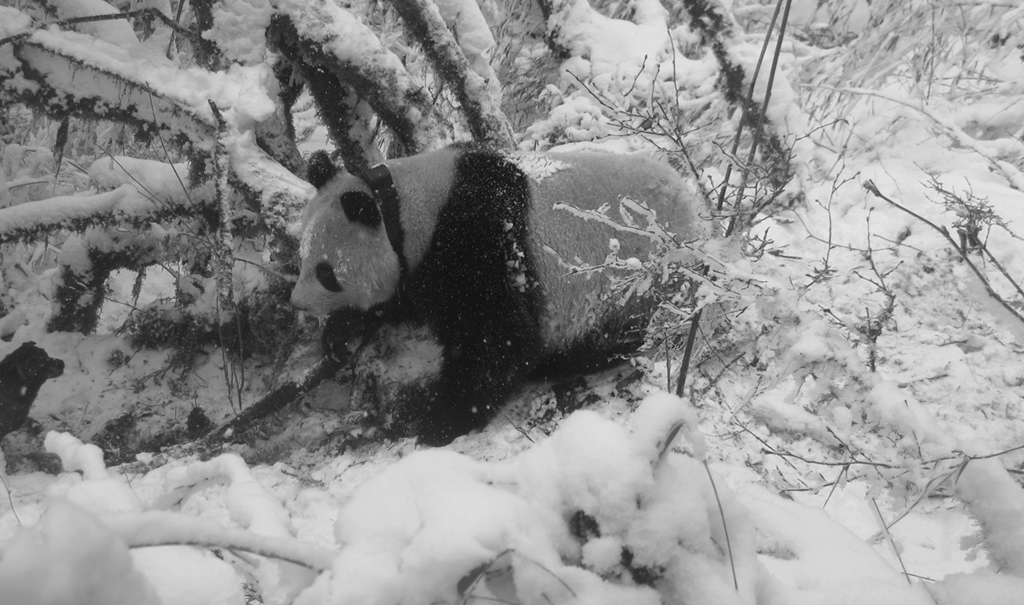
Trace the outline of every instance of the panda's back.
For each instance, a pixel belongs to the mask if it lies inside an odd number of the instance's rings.
[[[405,233],[405,251],[417,282],[428,288],[447,280],[417,271],[422,259],[438,246],[438,238],[453,237],[477,226],[444,224],[444,209],[454,202],[456,182],[487,184],[499,189],[511,186],[516,174],[525,175],[530,191],[526,245],[541,292],[540,339],[544,344],[543,357],[577,357],[591,353],[598,357],[634,349],[641,339],[654,303],[636,295],[620,305],[620,296],[612,297],[609,275],[616,272],[580,271],[583,267],[601,265],[607,258],[612,237],[619,242],[618,258],[646,260],[656,244],[648,237],[617,230],[605,222],[583,218],[581,211],[596,210],[607,205],[603,213],[612,222],[624,224],[619,210],[622,198],[630,198],[655,210],[659,224],[682,241],[700,236],[704,227],[697,215],[695,199],[684,181],[668,166],[643,156],[596,152],[517,153],[507,156],[471,146],[455,146],[411,158],[388,161],[404,206],[402,220]],[[483,170],[497,155],[514,165],[494,182]],[[454,263],[432,263],[427,271],[452,271]],[[475,198],[458,203],[477,203]],[[463,288],[479,287],[468,282]],[[633,215],[644,226],[643,217]]]
[[[611,239],[618,241],[618,258],[646,261],[657,245],[650,237],[618,229],[608,223],[625,224],[620,212],[621,199],[628,198],[654,209],[659,225],[682,241],[689,240],[700,234],[703,228],[696,211],[695,199],[683,180],[669,167],[643,156],[594,152],[521,155],[516,162],[530,179],[533,203],[530,222],[531,250],[539,280],[545,287],[542,329],[548,356],[560,356],[567,353],[602,354],[628,351],[640,343],[654,303],[635,295],[623,303],[621,293],[613,296],[611,276],[622,272],[584,270],[604,264],[609,254]],[[603,207],[608,222],[584,217],[585,211],[597,211]],[[631,213],[641,228],[646,225],[644,217]]]

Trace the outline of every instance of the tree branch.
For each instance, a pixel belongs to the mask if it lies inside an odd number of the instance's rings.
[[[440,76],[457,99],[475,139],[497,148],[509,149],[513,147],[513,133],[510,123],[500,108],[500,96],[496,99],[488,89],[488,84],[482,76],[474,72],[434,3],[428,0],[398,0],[390,2],[402,19],[410,33],[421,45]]]
[[[438,114],[428,92],[413,80],[398,57],[385,48],[373,32],[349,12],[325,0],[280,0],[278,13],[270,26],[279,28],[278,47],[283,52],[292,51],[290,58],[324,74],[330,74],[351,88],[370,105],[381,119],[397,136],[408,154],[414,154],[440,147],[451,138],[451,129]],[[316,98],[322,113],[338,100]]]

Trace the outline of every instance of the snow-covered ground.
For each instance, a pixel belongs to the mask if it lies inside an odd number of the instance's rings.
[[[1024,430],[1024,325],[994,301],[968,265],[924,218],[958,235],[935,187],[986,200],[1003,224],[979,233],[992,258],[970,254],[998,293],[1024,309],[1011,281],[1024,282],[1023,95],[1007,83],[1024,81],[1021,61],[989,66],[1004,84],[987,94],[927,98],[899,87],[844,91],[841,127],[827,128],[797,107],[800,65],[789,65],[771,114],[790,133],[801,198],[753,227],[770,242],[758,261],[712,245],[708,251],[738,305],[731,330],[692,371],[687,399],[667,393],[664,361],[641,360],[646,378],[622,387],[614,371],[593,387],[598,401],[525,431],[501,415],[486,429],[439,449],[419,448],[410,440],[337,448],[342,422],[334,409],[289,409],[286,428],[263,452],[240,446],[202,461],[197,453],[142,455],[137,463],[108,468],[98,447],[81,443],[129,408],[156,430],[180,424],[194,405],[203,405],[218,422],[232,412],[224,394],[222,357],[212,353],[189,379],[197,399],[188,402],[146,378],[163,366],[167,352],[134,350],[114,332],[125,312],[109,304],[97,336],[43,332],[54,269],[7,272],[17,311],[0,320],[0,333],[15,335],[0,356],[31,339],[66,364],[65,374],[44,384],[31,415],[49,430],[45,449],[60,456],[64,473],[23,472],[0,476],[0,604],[376,604],[493,601],[508,603],[870,604],[1009,605],[1024,602]],[[606,21],[582,11],[579,42],[642,33],[625,68],[610,55],[585,50],[592,80],[620,69],[628,87],[664,26],[657,11],[636,16],[646,29],[619,33]],[[592,124],[596,103],[581,94],[566,100],[523,146],[542,140],[556,118],[584,133],[606,133],[608,123]],[[89,185],[113,190],[100,201],[131,210],[138,194],[115,174],[98,170]],[[542,384],[513,404],[520,417],[546,400]],[[139,164],[154,189],[173,191],[175,179]],[[139,301],[158,297],[168,278],[155,271]],[[132,275],[112,281],[112,298],[130,299]],[[867,183],[920,219],[864,189]],[[49,209],[62,212],[71,206],[58,198]]]

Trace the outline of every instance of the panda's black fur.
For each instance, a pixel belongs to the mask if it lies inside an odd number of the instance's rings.
[[[438,220],[432,243],[420,267],[409,279],[409,300],[421,301],[425,321],[432,327],[444,350],[438,393],[428,414],[429,424],[423,428],[420,440],[427,444],[440,444],[487,422],[495,412],[477,406],[499,404],[525,375],[533,369],[542,346],[539,327],[543,292],[538,283],[532,254],[526,247],[530,198],[526,176],[507,160],[491,153],[469,151],[459,159],[453,191]],[[501,204],[483,204],[481,200],[501,199]]]
[[[350,296],[366,294],[354,305],[385,321],[419,320],[429,325],[443,349],[441,375],[420,430],[420,443],[437,446],[486,423],[519,384],[542,365],[573,362],[578,368],[608,360],[612,355],[637,348],[651,307],[605,322],[599,317],[593,327],[566,343],[545,343],[545,335],[563,333],[544,324],[553,284],[545,284],[539,270],[537,234],[531,233],[531,212],[535,212],[530,179],[516,163],[499,153],[473,146],[456,147],[447,199],[439,200],[433,224],[424,226],[408,216],[416,210],[378,190],[381,173],[361,181],[349,181],[338,193],[330,190],[337,178],[326,156],[311,162],[310,179],[321,195],[336,195],[344,213],[333,213],[338,228],[365,227],[352,233],[366,243],[346,242],[354,254],[369,246],[380,246],[384,229],[396,258],[379,260],[386,253],[366,251],[368,261],[355,267],[343,266],[325,250],[311,252],[303,258],[304,272],[292,297],[297,306],[334,313],[328,325],[352,325],[353,312],[312,298],[302,280],[319,282],[319,297],[342,296],[342,280],[377,278],[386,285],[381,291],[345,292]],[[330,234],[330,225],[306,225],[303,238],[312,238],[312,226]],[[371,269],[364,269],[362,264],[380,262]],[[432,228],[429,234],[415,231]],[[363,274],[380,271],[381,276]]]

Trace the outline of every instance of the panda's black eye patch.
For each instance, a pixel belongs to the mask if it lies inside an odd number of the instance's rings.
[[[319,262],[315,268],[315,274],[317,279],[326,290],[337,293],[342,291],[343,289],[339,283],[331,266],[325,262]]]

